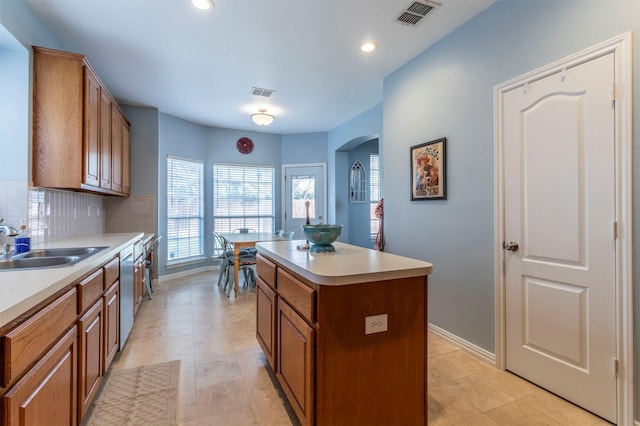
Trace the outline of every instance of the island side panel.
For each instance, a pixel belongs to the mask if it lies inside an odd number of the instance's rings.
[[[318,286],[316,420],[318,425],[340,424],[395,425],[427,425],[427,276],[340,286]],[[365,334],[365,316],[388,314],[388,331],[372,334]]]

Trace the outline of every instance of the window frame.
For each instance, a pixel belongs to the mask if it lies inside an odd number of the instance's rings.
[[[167,155],[166,168],[166,212],[167,238],[166,263],[167,267],[189,263],[197,260],[204,259],[204,162],[200,160],[172,155]],[[187,214],[181,215],[171,214],[171,207],[175,202],[176,195],[169,191],[177,186],[172,181],[176,179],[176,174],[169,170],[172,162],[189,164],[199,169],[197,179],[198,192],[197,197],[193,197],[192,200],[197,198],[197,214]],[[189,236],[185,238],[189,241],[188,245],[191,246],[191,240],[196,239],[197,248],[194,253],[190,246],[186,255],[179,255],[176,257],[169,257],[178,250],[172,252],[172,241],[183,239],[176,236],[176,230],[180,230],[180,225],[171,223],[175,221],[186,221],[188,222],[195,220],[197,224],[195,228],[189,223]],[[194,228],[196,234],[192,235]],[[189,181],[182,184],[189,184]]]
[[[259,232],[274,232],[276,219],[276,183],[275,166],[258,164],[243,164],[219,162],[214,162],[211,167],[212,173],[212,211],[211,215],[213,232],[225,233],[240,228],[249,228]],[[225,183],[230,186],[230,182],[241,183],[242,187],[242,196],[236,197],[236,201],[241,200],[243,208],[252,203],[257,204],[258,209],[258,214],[247,214],[246,211],[226,214],[217,214],[220,210],[226,208],[218,206],[219,200],[232,200],[232,198],[220,197],[219,187]],[[257,173],[257,180],[253,181],[245,179],[234,181],[231,176],[224,182],[219,181],[220,168],[229,173],[241,171],[244,176],[249,172]],[[255,199],[247,201],[248,185],[255,185],[259,188],[270,182],[270,197],[262,198],[262,192],[258,191],[257,203]],[[213,256],[219,256],[222,250],[214,238]],[[268,214],[261,214],[260,209],[266,205],[265,201],[269,202]],[[270,179],[262,180],[263,175],[270,172]],[[220,224],[226,220],[228,224]],[[231,205],[225,209],[231,210]]]

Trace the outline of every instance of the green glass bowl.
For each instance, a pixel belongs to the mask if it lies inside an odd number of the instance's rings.
[[[317,224],[319,225],[303,225],[303,229],[306,239],[312,244],[309,251],[316,252],[335,252],[335,247],[331,244],[338,239],[341,233],[343,226],[341,225]]]

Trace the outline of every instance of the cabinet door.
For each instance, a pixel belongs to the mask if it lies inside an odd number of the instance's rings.
[[[100,105],[100,188],[107,190],[111,190],[111,168],[112,134],[112,102],[111,97],[106,90],[100,90]]]
[[[277,320],[277,370],[276,375],[293,409],[302,425],[314,425],[314,400],[313,396],[315,369],[314,339],[315,331],[280,297],[277,302],[278,315]]]
[[[112,183],[111,188],[113,191],[121,193],[123,188],[122,160],[123,144],[123,119],[114,102],[112,108],[112,144],[111,151]]]
[[[276,370],[275,357],[276,315],[276,293],[258,276],[256,293],[257,295],[257,312],[256,335],[258,341],[263,351],[268,362],[272,369]]]
[[[122,193],[126,195],[130,195],[130,129],[127,123],[123,119],[122,142]]]
[[[103,329],[104,325],[103,308],[103,302],[101,298],[95,303],[79,321],[79,359],[78,404],[79,421],[81,421],[98,389],[103,376]]]
[[[2,397],[2,413],[1,424],[9,426],[25,425],[76,426],[77,412],[77,359],[76,355],[77,333],[77,327],[73,326],[59,341],[35,366]]]
[[[101,99],[100,88],[100,84],[97,78],[89,68],[84,67],[84,82],[85,86],[84,105],[84,184],[99,187],[100,155],[100,116],[99,107]]]
[[[119,315],[120,293],[120,286],[118,280],[105,293],[103,300],[104,306],[104,352],[103,375],[104,375],[116,354],[119,348]]]

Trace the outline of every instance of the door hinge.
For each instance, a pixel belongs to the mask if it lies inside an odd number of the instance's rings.
[[[614,103],[616,100],[616,86],[615,82],[612,82],[610,88],[610,98],[612,103]]]
[[[618,358],[614,358],[613,360],[614,364],[613,363],[614,371],[615,376],[618,376],[619,374],[619,362]]]
[[[618,231],[617,221],[614,221],[613,224],[613,238],[616,239],[617,239],[617,234],[618,236],[617,229]]]

